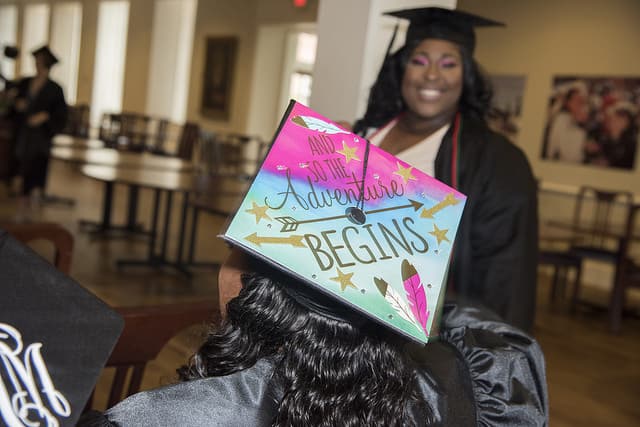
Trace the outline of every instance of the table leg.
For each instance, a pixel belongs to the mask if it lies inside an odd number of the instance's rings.
[[[161,251],[161,255],[160,255],[163,259],[166,257],[166,253],[169,231],[170,233],[170,225],[172,205],[173,193],[171,192],[167,192],[166,198],[165,211],[165,218]]]
[[[158,240],[158,222],[159,218],[161,190],[156,189],[154,193],[154,197],[152,217],[152,226],[148,249],[148,253],[146,259],[136,260],[129,260],[125,259],[117,260],[117,267],[132,266],[147,266],[156,268],[166,266],[174,268],[187,276],[191,276],[191,274],[184,266],[181,262],[171,262],[166,257],[166,253],[170,229],[170,225],[172,205],[172,192],[167,190],[166,195],[164,218],[163,231],[160,254],[156,255],[155,247]]]
[[[178,265],[182,265],[182,257],[185,237],[187,216],[188,212],[188,204],[189,192],[183,192],[182,208],[180,225],[178,246],[177,253],[177,259],[176,261]]]
[[[128,234],[132,233],[136,234],[147,235],[150,233],[145,231],[140,224],[136,224],[137,210],[139,191],[139,186],[133,185],[129,186],[128,215],[127,223],[124,225],[116,225],[112,224],[112,210],[114,194],[114,187],[115,183],[112,181],[104,181],[104,188],[102,217],[101,222],[97,222],[88,220],[80,220],[79,222],[81,227],[92,227],[89,232],[94,236],[107,234],[114,231],[122,231]]]
[[[93,228],[92,233],[98,233],[106,231],[112,228],[111,223],[111,212],[114,189],[114,183],[110,181],[104,181],[104,188],[102,208],[102,219],[100,223],[96,223],[95,221],[85,220],[79,220],[80,226],[92,226]]]
[[[200,209],[194,205],[192,208],[192,212],[191,229],[189,241],[189,250],[187,262],[192,264],[194,261],[194,257],[196,238],[196,232],[197,228]]]
[[[192,217],[190,234],[189,241],[189,250],[186,265],[192,267],[204,267],[218,269],[221,264],[217,262],[207,262],[203,261],[199,262],[194,260],[195,256],[195,247],[197,235],[198,218],[200,211],[200,207],[192,206]]]
[[[152,222],[150,234],[150,238],[148,248],[148,259],[151,260],[154,258],[155,247],[157,235],[158,216],[160,204],[161,191],[157,189],[154,192],[153,208],[152,217]]]
[[[128,204],[128,211],[126,229],[132,232],[142,232],[142,226],[136,222],[140,187],[137,185],[129,185]]]

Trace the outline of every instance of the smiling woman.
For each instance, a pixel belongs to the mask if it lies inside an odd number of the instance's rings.
[[[485,119],[491,98],[490,85],[472,56],[475,46],[475,27],[498,26],[503,24],[460,11],[438,8],[422,8],[397,11],[387,14],[410,21],[404,46],[387,56],[370,94],[366,114],[354,126],[354,131],[401,159],[466,194],[468,198],[454,250],[448,293],[462,295],[482,303],[515,325],[528,330],[533,324],[537,251],[537,205],[535,184],[528,161],[521,150],[488,128]]]

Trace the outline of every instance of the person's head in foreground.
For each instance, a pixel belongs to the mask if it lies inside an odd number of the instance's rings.
[[[395,52],[388,55],[371,90],[365,115],[354,127],[354,132],[361,132],[371,127],[380,127],[403,112],[403,118],[419,122],[430,122],[430,127],[438,127],[451,122],[458,111],[481,118],[487,113],[492,94],[490,85],[473,56],[475,45],[475,26],[495,26],[503,24],[460,11],[432,7],[391,12],[387,14],[409,21],[405,44]]]
[[[107,411],[97,425],[268,426],[349,426],[495,425],[544,425],[547,421],[547,400],[543,356],[537,343],[523,332],[502,322],[494,314],[479,308],[445,305],[439,339],[424,346],[410,344],[401,336],[289,276],[265,267],[255,273],[243,275],[241,292],[227,304],[227,315],[219,328],[213,330],[189,364],[178,371],[183,382],[134,395]]]

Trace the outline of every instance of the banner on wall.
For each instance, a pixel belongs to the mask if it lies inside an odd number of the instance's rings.
[[[543,159],[562,162],[631,170],[634,169],[638,140],[638,133],[640,102],[640,78],[602,77],[559,76],[554,78],[552,92],[550,97],[541,155]]]

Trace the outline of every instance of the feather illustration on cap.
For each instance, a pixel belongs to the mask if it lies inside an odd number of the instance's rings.
[[[420,326],[416,322],[411,312],[411,308],[408,304],[406,300],[391,287],[389,286],[387,282],[380,278],[374,277],[374,281],[378,289],[385,299],[398,314],[402,318],[420,328]]]
[[[350,134],[350,132],[342,129],[335,125],[315,117],[309,116],[298,115],[291,118],[292,122],[300,126],[313,130],[329,134],[337,134],[339,133]]]
[[[414,266],[405,259],[402,263],[401,268],[403,283],[411,310],[415,318],[421,326],[427,336],[429,335],[427,328],[427,321],[430,313],[427,309],[427,303],[425,291],[419,275]]]

